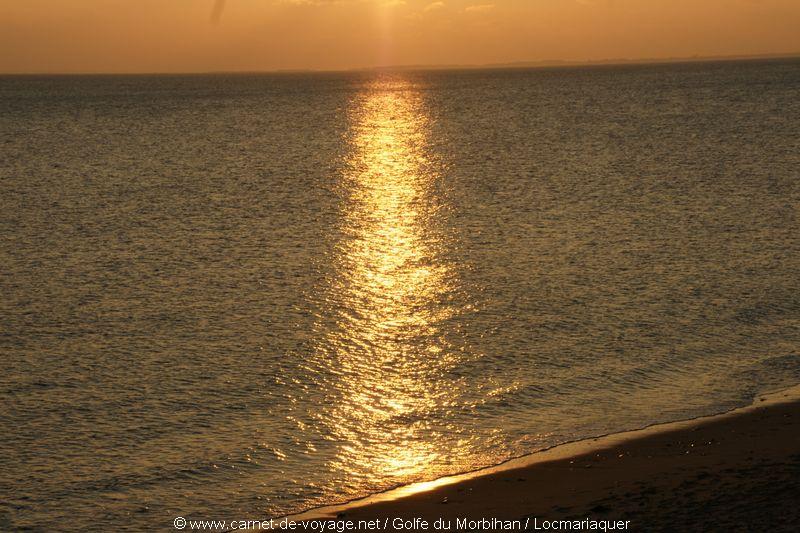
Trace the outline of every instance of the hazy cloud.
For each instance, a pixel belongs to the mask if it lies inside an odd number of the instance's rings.
[[[423,11],[427,12],[436,10],[440,9],[445,6],[445,2],[441,1],[438,1],[431,3],[424,7]]]
[[[465,7],[464,11],[468,13],[483,13],[491,11],[495,8],[495,4],[482,4],[480,5],[472,5]]]

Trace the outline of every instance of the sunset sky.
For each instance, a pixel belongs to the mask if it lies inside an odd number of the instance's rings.
[[[522,61],[628,59],[800,52],[800,0],[226,0],[217,22],[213,20],[216,0],[1,0],[0,9],[0,72],[185,72],[293,69],[341,69],[391,65],[478,64]]]

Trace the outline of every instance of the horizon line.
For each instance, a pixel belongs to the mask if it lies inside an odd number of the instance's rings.
[[[382,71],[409,71],[482,70],[525,69],[594,66],[650,65],[670,63],[695,63],[721,61],[772,59],[800,59],[800,51],[789,52],[724,55],[708,55],[678,56],[658,58],[613,58],[590,60],[565,60],[553,59],[547,60],[496,62],[488,63],[412,64],[379,65],[343,68],[292,68],[252,70],[244,69],[240,70],[132,71],[56,71],[0,72],[0,76],[116,76],[192,75],[247,74],[259,74],[344,73]]]

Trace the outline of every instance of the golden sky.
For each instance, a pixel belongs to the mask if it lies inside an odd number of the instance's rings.
[[[505,63],[518,61],[628,59],[800,52],[800,0],[55,0],[0,0],[0,72],[186,72],[291,69],[340,69],[388,65]],[[216,24],[213,18],[215,3],[224,4]]]

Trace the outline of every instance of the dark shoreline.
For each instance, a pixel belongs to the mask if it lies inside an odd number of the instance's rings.
[[[753,405],[718,415],[650,427],[644,429],[567,444],[482,471],[398,489],[344,505],[316,509],[288,519],[302,521],[317,519],[362,520],[397,518],[426,520],[431,524],[439,518],[455,522],[456,518],[515,520],[565,520],[630,521],[630,530],[665,531],[673,529],[695,531],[793,530],[800,519],[800,386],[757,398]]]

